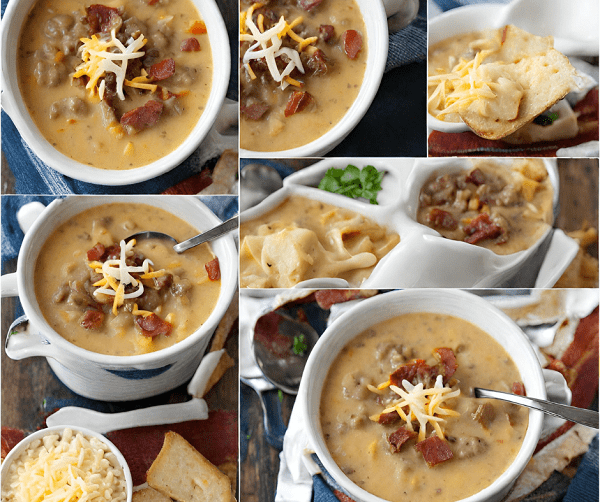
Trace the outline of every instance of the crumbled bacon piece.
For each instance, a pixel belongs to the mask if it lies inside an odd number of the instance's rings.
[[[289,117],[292,115],[305,109],[312,100],[312,96],[307,92],[303,91],[293,91],[291,94],[284,112],[285,117]]]
[[[92,309],[88,309],[85,313],[80,323],[83,328],[91,330],[99,329],[103,323],[104,317],[104,312],[98,310]]]
[[[466,179],[466,181],[474,184],[477,186],[479,186],[485,183],[485,176],[483,172],[478,168],[477,168],[472,171],[469,174]]]
[[[208,274],[209,280],[214,281],[219,280],[221,276],[220,271],[219,261],[216,257],[210,261],[205,264],[205,268]]]
[[[97,243],[94,247],[87,251],[87,257],[88,261],[98,261],[102,260],[106,252],[106,249],[104,245],[100,243]]]
[[[442,374],[444,378],[444,383],[446,383],[450,378],[455,373],[458,366],[455,355],[452,349],[443,347],[434,349],[433,354],[436,359],[440,362],[440,374]]]
[[[503,228],[495,224],[487,213],[481,213],[476,217],[467,225],[463,229],[467,236],[464,241],[471,244],[476,244],[476,243],[486,239],[493,239],[500,236],[503,232]]]
[[[255,103],[248,106],[240,106],[240,110],[248,119],[253,120],[260,120],[264,114],[269,110],[269,106],[263,103]]]
[[[119,10],[116,8],[106,6],[99,4],[94,4],[86,8],[89,30],[91,34],[102,32],[110,32],[112,28],[121,22]]]
[[[298,3],[301,8],[305,10],[309,11],[315,8],[321,4],[323,0],[298,0]]]
[[[417,359],[398,367],[390,376],[390,383],[403,389],[402,380],[406,380],[415,386],[422,381],[425,387],[430,386],[428,385],[437,375],[437,368],[429,366],[423,359]]]
[[[344,52],[351,59],[355,59],[362,48],[363,43],[361,35],[355,30],[346,30],[341,36],[341,40]]]
[[[413,431],[409,431],[404,425],[396,431],[388,436],[388,442],[390,443],[392,452],[396,453],[399,452],[403,444],[409,440],[417,436],[417,433]]]
[[[156,124],[160,118],[164,107],[162,103],[155,100],[149,100],[146,104],[123,114],[121,118],[120,122],[126,129],[129,134],[133,134]]]
[[[334,36],[335,30],[334,26],[330,25],[320,25],[319,28],[319,36],[324,42],[328,42]]]
[[[526,393],[524,385],[522,382],[514,382],[512,385],[512,392],[517,395],[526,396]]]
[[[453,458],[453,454],[446,441],[441,439],[436,434],[416,444],[415,447],[423,456],[429,467],[432,467],[442,462],[449,460]]]
[[[140,328],[143,335],[151,338],[161,335],[169,336],[172,330],[172,325],[153,313],[147,316],[137,315],[135,321]]]
[[[198,40],[196,38],[192,37],[181,42],[180,49],[183,52],[196,52],[201,50],[200,44]]]
[[[306,62],[306,66],[312,71],[314,76],[318,76],[327,73],[328,69],[326,58],[324,53],[321,49],[317,49],[308,59]]]
[[[373,296],[376,293],[372,290],[353,290],[336,289],[332,290],[319,290],[314,293],[315,300],[319,306],[321,308],[326,310],[331,308],[332,305],[349,301],[359,298],[365,298]]]
[[[441,228],[451,230],[455,230],[458,226],[458,222],[451,213],[445,211],[438,208],[431,208],[427,215],[427,221],[437,228]]]
[[[172,58],[168,58],[160,62],[153,64],[150,68],[149,72],[149,76],[152,80],[157,81],[164,80],[172,76],[175,72],[175,62]]]
[[[381,413],[378,419],[378,423],[384,425],[386,425],[394,423],[400,420],[400,416],[397,411],[393,411],[388,413]]]

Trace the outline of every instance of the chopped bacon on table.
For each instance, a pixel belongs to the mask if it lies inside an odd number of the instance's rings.
[[[155,338],[154,337],[161,335],[169,336],[172,330],[172,325],[153,313],[146,316],[138,315],[135,320],[141,331],[144,336]]]
[[[311,103],[313,99],[311,95],[307,92],[303,91],[293,91],[288,101],[286,108],[284,112],[285,117],[289,117],[294,114],[303,110]]]
[[[338,289],[332,290],[320,290],[315,292],[315,299],[320,308],[327,310],[329,309],[335,304],[341,303],[361,298],[366,298],[374,296],[377,292],[374,290],[370,290],[350,289],[348,290]]]
[[[399,452],[403,444],[409,440],[417,436],[417,433],[413,431],[409,431],[404,425],[397,430],[393,433],[388,436],[388,441],[390,444],[392,452],[396,453]]]
[[[154,64],[150,67],[149,76],[152,80],[157,81],[164,80],[174,75],[175,71],[175,62],[171,57]]]
[[[486,239],[493,239],[500,236],[503,232],[503,228],[495,224],[487,213],[481,213],[476,217],[467,225],[463,229],[467,236],[464,240],[468,243],[473,244]]]
[[[111,31],[112,28],[118,28],[122,21],[120,17],[119,9],[98,4],[93,4],[86,9],[87,13],[87,19],[90,34],[101,32],[107,33]]]
[[[455,230],[458,226],[458,222],[450,212],[437,208],[431,208],[427,215],[427,221],[432,224],[437,228],[442,228],[450,230]]]
[[[522,382],[514,382],[512,385],[512,392],[517,395],[526,396],[526,393],[524,385]]]
[[[80,324],[86,329],[92,330],[99,329],[103,322],[105,315],[103,311],[92,309],[90,309],[85,312]]]
[[[438,464],[453,458],[453,454],[446,441],[441,439],[436,435],[434,435],[416,444],[415,447],[423,456],[429,467],[432,467]]]
[[[351,59],[355,59],[362,48],[363,43],[361,35],[355,30],[346,30],[341,36],[341,40],[344,52]]]
[[[140,131],[156,124],[160,118],[164,108],[163,104],[155,100],[150,100],[144,105],[136,108],[124,114],[121,118],[120,122],[125,128],[129,134],[134,134]]]
[[[199,42],[196,38],[192,37],[182,41],[182,42],[180,46],[180,50],[184,52],[196,52],[201,50],[201,47]]]
[[[205,264],[205,268],[208,274],[209,280],[214,281],[219,280],[221,276],[220,271],[219,261],[216,257],[210,261]]]

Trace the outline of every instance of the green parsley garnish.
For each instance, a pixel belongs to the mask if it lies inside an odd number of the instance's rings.
[[[283,394],[282,390],[278,390],[278,397],[280,402],[283,402]]]
[[[305,335],[296,335],[294,336],[293,349],[293,353],[300,356],[304,355],[308,347],[306,340]]]
[[[559,118],[559,116],[557,112],[549,112],[539,116],[534,119],[534,123],[538,124],[536,125],[546,126],[550,125]]]
[[[377,204],[377,195],[381,188],[381,183],[384,173],[377,170],[374,166],[370,165],[360,169],[353,165],[348,165],[345,169],[331,168],[328,170],[318,186],[319,189],[347,196],[353,198],[363,197],[369,200],[371,204]]]

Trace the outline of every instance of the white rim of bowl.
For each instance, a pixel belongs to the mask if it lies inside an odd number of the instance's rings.
[[[229,46],[229,39],[223,19],[214,0],[191,0],[203,18],[208,20],[207,29],[211,47],[213,63],[211,90],[205,108],[196,125],[182,143],[169,154],[145,166],[127,170],[109,170],[97,168],[76,161],[65,155],[53,147],[40,132],[28,112],[21,95],[17,79],[16,64],[17,58],[11,59],[6,48],[11,46],[8,38],[17,28],[12,20],[21,2],[13,0],[7,6],[1,25],[1,40],[4,47],[2,61],[2,105],[22,137],[37,157],[44,163],[61,174],[87,183],[110,186],[128,185],[153,179],[175,168],[191,155],[211,129],[221,109],[227,91],[230,73],[231,57]],[[219,61],[219,73],[214,73],[214,61]],[[20,25],[16,33],[20,33]]]
[[[362,301],[347,311],[333,322],[322,335],[310,355],[304,372],[305,376],[325,367],[327,372],[330,366],[339,352],[325,351],[330,339],[336,336],[336,331],[343,329],[351,317],[359,316],[375,307],[384,298],[396,298],[399,303],[404,298],[409,300],[419,296],[430,297],[431,309],[420,309],[421,312],[436,312],[435,297],[441,294],[452,297],[458,300],[471,302],[490,310],[496,320],[512,326],[516,337],[521,343],[523,349],[532,364],[529,368],[537,376],[536,380],[528,383],[528,395],[546,400],[546,395],[543,374],[535,353],[520,328],[505,314],[478,296],[461,290],[433,289],[411,289],[386,293]],[[361,497],[365,502],[387,502],[357,486],[342,472],[329,453],[323,440],[318,410],[311,406],[310,395],[321,395],[323,382],[310,382],[304,381],[298,396],[305,405],[303,411],[309,439],[309,446],[313,448],[326,469],[342,487],[352,495]],[[502,474],[491,484],[479,492],[456,502],[481,502],[500,492],[515,480],[525,467],[533,454],[541,433],[544,413],[530,409],[528,428],[522,444],[514,460]],[[396,316],[391,315],[382,317],[370,325]],[[463,319],[459,314],[450,314]],[[522,378],[522,368],[518,366]],[[362,330],[353,335],[358,336]],[[325,356],[327,361],[321,361]]]
[[[26,270],[28,260],[35,264],[38,255],[32,256],[30,242],[35,241],[39,228],[45,226],[48,215],[62,213],[61,202],[71,200],[66,204],[78,204],[79,197],[70,197],[56,200],[49,204],[43,215],[36,220],[25,236],[18,259],[17,274],[19,297],[29,321],[51,339],[51,344],[60,351],[65,351],[72,357],[78,357],[102,366],[112,368],[133,367],[143,364],[163,364],[178,354],[190,348],[198,342],[198,338],[205,336],[217,327],[230,303],[237,288],[238,273],[237,268],[237,253],[232,235],[219,237],[224,252],[231,258],[230,280],[226,283],[221,282],[221,290],[216,304],[208,319],[195,331],[187,337],[171,346],[151,353],[128,356],[116,356],[96,353],[72,344],[51,328],[38,307],[35,291],[31,290],[34,298],[30,298],[23,293],[27,290]],[[78,209],[76,214],[98,205],[116,202],[132,202],[129,196],[90,196],[84,199],[88,201],[97,200],[98,204],[85,205]],[[215,225],[221,222],[197,197],[189,196],[188,201],[193,201],[202,217]],[[153,200],[164,201],[166,196],[147,197],[137,203],[148,204]],[[175,214],[192,226],[191,222]],[[35,265],[31,265],[31,272],[33,275]],[[169,210],[159,205],[158,207],[168,212]],[[49,235],[57,226],[53,225]],[[60,223],[64,223],[68,218],[62,219]],[[183,200],[179,195],[176,200]],[[222,312],[218,313],[217,306]]]
[[[387,20],[383,4],[377,1],[372,1],[369,5],[369,11],[378,18],[379,25],[368,33],[368,53],[367,64],[362,85],[358,95],[350,108],[337,124],[323,135],[313,141],[301,146],[287,150],[268,152],[240,149],[240,157],[247,158],[270,158],[307,157],[323,155],[337,146],[356,126],[368,111],[376,95],[382,80],[388,55],[388,35]],[[359,5],[362,13],[367,4],[363,6]]]

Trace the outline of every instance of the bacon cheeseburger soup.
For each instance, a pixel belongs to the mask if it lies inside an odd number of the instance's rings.
[[[18,54],[19,86],[30,115],[42,134],[57,150],[79,162],[103,169],[121,170],[139,167],[160,159],[178,147],[191,132],[203,111],[210,93],[212,78],[212,57],[206,28],[191,0],[109,0],[103,4],[77,0],[37,0],[21,31]]]
[[[244,222],[240,225],[240,277],[241,287],[261,288],[276,288],[291,287],[302,281],[315,278],[336,277],[347,280],[351,285],[358,286],[369,276],[376,265],[400,240],[398,234],[389,231],[359,213],[293,194],[271,211],[255,219]]]
[[[267,0],[260,2],[240,0],[240,87],[241,91],[240,108],[241,113],[240,134],[241,147],[252,151],[282,151],[302,146],[322,136],[342,119],[358,95],[365,71],[367,58],[366,29],[358,5],[352,0]]]
[[[181,241],[198,234],[195,228],[164,210],[144,204],[115,203],[98,206],[80,213],[56,229],[42,248],[35,267],[35,292],[41,311],[52,328],[71,343],[93,352],[123,356],[142,354],[166,348],[188,337],[206,321],[217,303],[221,285],[219,263],[208,244],[203,244],[178,255],[169,241],[156,239],[124,242],[126,237],[142,230],[152,230],[166,233]]]
[[[537,159],[521,159],[507,165],[489,161],[480,161],[470,170],[434,175],[425,183],[420,193],[417,221],[436,230],[444,237],[484,247],[500,255],[506,255],[527,249],[533,245],[551,225],[553,218],[553,189],[543,162]]]
[[[363,332],[344,347],[332,364],[321,395],[320,416],[323,436],[334,461],[355,484],[374,495],[393,502],[433,500],[441,502],[452,502],[472,495],[487,487],[501,475],[514,460],[522,444],[528,425],[528,412],[524,408],[494,400],[475,399],[471,392],[474,386],[524,394],[524,389],[518,369],[508,354],[493,338],[467,321],[447,315],[427,313],[410,313],[382,322]]]

